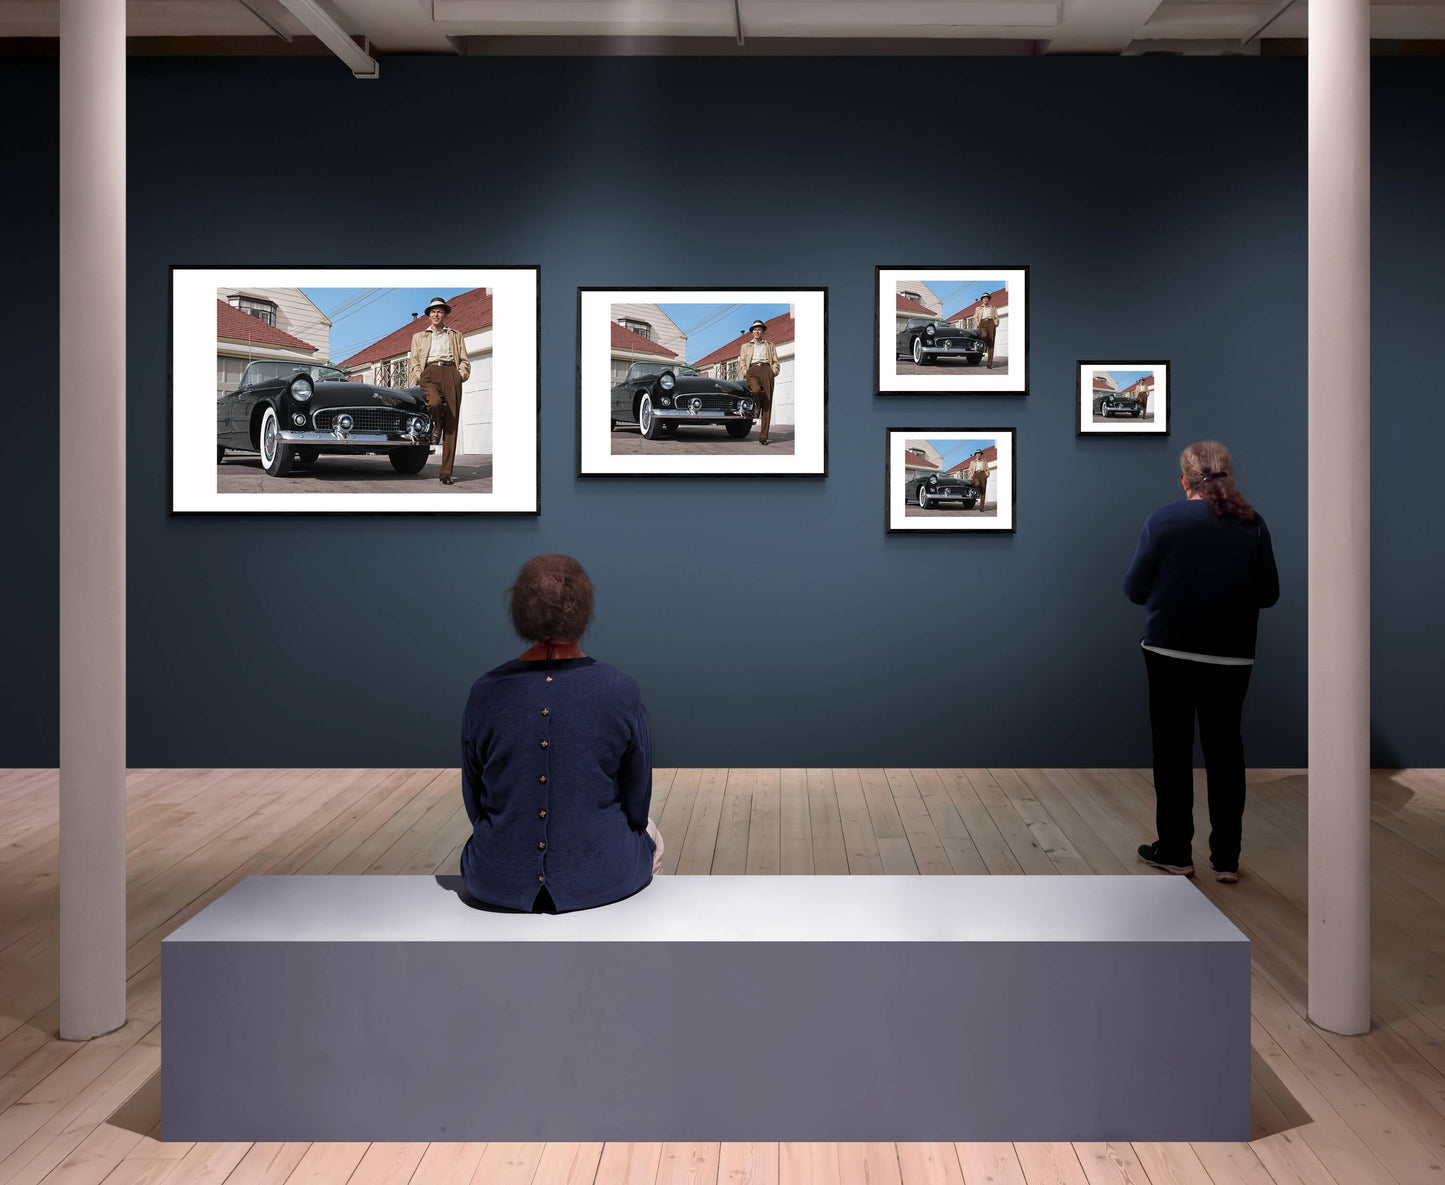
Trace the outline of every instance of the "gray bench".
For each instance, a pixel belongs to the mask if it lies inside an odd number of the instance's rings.
[[[1191,885],[1171,877],[664,877],[631,899],[599,910],[554,916],[477,911],[432,877],[249,877],[163,941],[163,1136],[171,1141],[665,1140],[1245,1140],[1249,1139],[1249,941]]]

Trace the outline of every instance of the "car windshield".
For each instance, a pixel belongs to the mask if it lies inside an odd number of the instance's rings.
[[[248,364],[242,380],[242,386],[247,386],[287,379],[301,373],[307,374],[315,381],[349,381],[348,373],[338,368],[322,364],[279,361],[258,361]]]
[[[665,371],[670,371],[680,377],[695,377],[700,373],[694,368],[684,364],[672,365],[657,363],[633,363],[629,369],[628,380],[656,377]]]

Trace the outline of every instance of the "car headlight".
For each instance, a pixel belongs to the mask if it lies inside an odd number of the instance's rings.
[[[930,325],[926,327],[925,331],[928,336],[932,337],[935,333],[934,327]]]
[[[290,392],[293,399],[303,402],[310,399],[315,389],[310,379],[305,376],[298,376],[291,382]]]
[[[930,475],[928,481],[931,486],[936,486],[938,481],[937,475]]]
[[[665,372],[660,376],[659,383],[660,387],[664,390],[672,390],[676,384],[675,376],[669,372]]]

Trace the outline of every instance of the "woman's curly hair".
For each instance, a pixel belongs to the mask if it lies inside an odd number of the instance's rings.
[[[1215,441],[1202,441],[1190,445],[1181,452],[1180,469],[1191,494],[1196,493],[1208,502],[1215,514],[1235,517],[1244,521],[1252,521],[1256,516],[1255,511],[1235,485],[1232,461],[1229,451],[1223,444]]]
[[[562,554],[545,554],[533,558],[524,564],[509,592],[509,604],[512,623],[518,635],[530,642],[553,640],[574,642],[580,639],[591,621],[593,610],[593,588],[585,571],[575,559]]]

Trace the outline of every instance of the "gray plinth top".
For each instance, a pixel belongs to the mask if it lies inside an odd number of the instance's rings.
[[[471,908],[430,876],[260,876],[247,878],[170,935],[165,942],[1111,942],[1248,942],[1245,937],[1205,896],[1181,878],[1162,876],[1028,877],[1020,876],[857,877],[843,876],[663,876],[632,898],[598,909],[554,916],[492,912]]]

